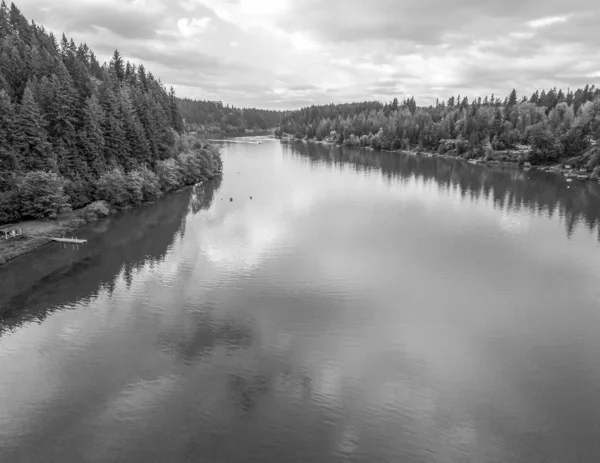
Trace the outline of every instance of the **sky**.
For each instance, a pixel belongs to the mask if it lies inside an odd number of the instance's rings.
[[[600,83],[600,49],[599,45],[600,1],[596,0],[336,0],[61,0],[21,0],[16,3],[25,16],[57,34],[64,32],[77,43],[86,42],[102,61],[108,59],[116,47],[127,60],[142,63],[167,85],[174,87],[179,97],[220,101],[237,106],[282,109],[293,109],[311,105],[371,100],[388,101],[414,96],[420,106],[461,94],[470,98],[494,94],[503,98],[515,87],[520,97],[542,88],[574,88]]]

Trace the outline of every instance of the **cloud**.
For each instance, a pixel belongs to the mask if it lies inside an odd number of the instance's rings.
[[[537,28],[549,26],[553,24],[559,23],[563,23],[568,19],[564,16],[557,16],[553,17],[549,17],[537,19],[535,20],[529,21],[529,25],[534,28]]]
[[[419,103],[427,104],[459,93],[474,96],[494,94],[505,95],[514,87],[522,94],[531,94],[536,88],[559,86],[566,88],[594,82],[600,72],[600,51],[597,47],[597,25],[600,20],[600,4],[595,0],[530,0],[526,2],[514,0],[459,0],[452,2],[441,0],[373,0],[366,2],[355,0],[184,0],[67,0],[60,2],[45,0],[20,0],[19,5],[25,15],[58,34],[64,32],[79,42],[85,42],[103,59],[107,59],[117,47],[128,60],[141,61],[168,85],[173,85],[180,96],[214,99],[238,105],[261,107],[292,108],[302,105],[378,99],[385,100],[415,95]]]
[[[178,30],[183,37],[189,38],[199,33],[202,33],[206,31],[210,23],[211,19],[210,17],[205,17],[201,18],[182,18],[177,22]]]

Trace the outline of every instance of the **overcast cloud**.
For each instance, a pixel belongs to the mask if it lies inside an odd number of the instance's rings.
[[[179,96],[222,101],[236,105],[269,108],[294,108],[314,104],[375,99],[384,101],[414,95],[420,105],[459,94],[470,97],[494,94],[504,96],[514,87],[522,94],[531,94],[536,88],[575,87],[600,82],[600,0],[416,0],[61,0],[21,0],[16,4],[26,16],[56,33],[64,32],[78,43],[86,42],[104,61],[116,47],[132,62],[142,62],[168,85],[173,85]]]

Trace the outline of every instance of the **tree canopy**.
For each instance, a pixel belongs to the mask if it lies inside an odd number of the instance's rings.
[[[183,121],[173,89],[169,90],[142,65],[130,64],[116,49],[109,63],[101,64],[86,44],[77,45],[63,34],[60,40],[40,26],[28,21],[13,3],[9,8],[3,0],[0,5],[0,197],[0,223],[28,217],[53,216],[69,207],[79,207],[99,198],[99,185],[105,185],[112,172],[119,171],[130,185],[141,182],[140,192],[150,191],[146,196],[153,197],[151,184],[162,163],[172,159],[180,169],[188,168],[185,160],[179,159],[183,155],[205,160],[211,171],[219,171],[218,151],[201,144],[192,147],[184,135]],[[46,204],[46,200],[58,202],[56,207],[30,207],[36,192],[45,197],[36,199],[36,204]],[[135,188],[127,196],[134,204],[140,196]],[[206,169],[187,181],[192,182],[206,176]],[[48,192],[54,188],[58,190],[50,197]],[[40,187],[35,187],[35,179],[40,180]],[[185,181],[179,175],[179,187]]]
[[[586,167],[592,169],[597,167],[600,133],[600,89],[588,85],[581,89],[564,91],[556,89],[537,91],[529,98],[519,98],[515,89],[502,101],[494,95],[469,99],[458,95],[430,106],[418,106],[413,96],[399,103],[398,98],[387,104],[376,101],[333,105],[313,106],[284,114],[275,134],[320,140],[325,140],[349,146],[364,146],[388,150],[419,148],[467,157],[480,157],[509,150],[522,150],[524,154],[521,159],[532,163],[555,162],[563,158],[586,155]]]
[[[277,127],[281,118],[282,112],[274,110],[267,110],[252,108],[237,108],[232,106],[226,105],[219,101],[212,101],[194,100],[185,98],[183,99],[177,99],[177,104],[180,109],[182,115],[188,129],[204,132],[240,132],[246,130],[263,130]]]

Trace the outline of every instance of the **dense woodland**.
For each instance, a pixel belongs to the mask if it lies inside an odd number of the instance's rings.
[[[77,45],[63,35],[61,41],[33,22],[29,23],[13,3],[9,9],[3,0],[0,9],[0,223],[12,222],[20,219],[56,217],[61,212],[83,206],[95,200],[104,200],[119,208],[155,198],[164,192],[211,177],[222,169],[218,150],[184,134],[184,124],[172,89],[168,92],[162,83],[141,65],[137,67],[124,60],[116,50],[110,63],[100,64],[94,54],[85,44]]]
[[[587,85],[584,89],[564,92],[560,90],[538,91],[529,97],[518,98],[515,89],[503,101],[495,96],[470,100],[466,97],[452,97],[433,106],[419,107],[414,98],[405,99],[401,104],[396,98],[390,103],[370,102],[308,107],[284,115],[276,134],[280,136],[289,135],[294,137],[329,141],[346,146],[367,146],[378,150],[419,149],[470,158],[485,158],[505,161],[528,162],[535,164],[549,163],[578,156],[570,162],[591,170],[600,166],[600,144],[596,144],[600,136],[600,89]]]
[[[230,132],[242,132],[246,130],[255,131],[275,128],[279,125],[282,113],[275,110],[266,110],[251,108],[237,108],[227,105],[225,106],[220,102],[185,99],[177,99],[177,103],[181,111],[187,131],[198,131],[203,133]]]

